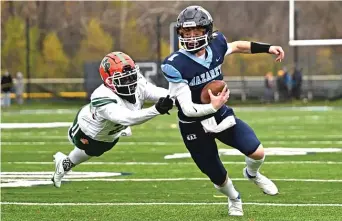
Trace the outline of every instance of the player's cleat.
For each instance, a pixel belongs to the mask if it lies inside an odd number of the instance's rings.
[[[258,187],[262,189],[264,193],[270,195],[274,195],[278,194],[278,189],[276,185],[269,179],[263,175],[258,172],[256,176],[254,177],[250,176],[247,171],[247,167],[246,166],[243,170],[243,174],[245,178],[249,179],[249,180],[254,182]]]
[[[228,199],[228,215],[233,216],[243,216],[242,201],[240,197],[240,195],[235,199],[229,199],[229,196]]]
[[[63,164],[63,159],[64,161],[67,157],[66,155],[60,152],[57,152],[54,156],[53,154],[55,165],[55,172],[51,180],[52,180],[55,187],[59,188],[61,186],[61,182],[63,177],[68,171],[64,171]]]

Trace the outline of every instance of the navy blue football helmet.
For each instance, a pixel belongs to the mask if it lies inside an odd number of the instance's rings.
[[[212,17],[209,12],[200,6],[189,6],[183,10],[179,15],[177,19],[177,23],[176,25],[178,37],[181,45],[185,50],[194,53],[198,52],[199,50],[208,45],[208,44],[212,38],[213,30],[213,21]],[[183,37],[180,31],[183,28],[203,28],[205,31],[204,35],[196,37]]]

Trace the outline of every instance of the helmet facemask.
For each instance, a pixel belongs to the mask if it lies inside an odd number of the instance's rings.
[[[207,46],[208,44],[208,35],[206,34],[198,37],[194,37],[184,38],[180,36],[179,35],[179,39],[180,43],[184,50],[191,52],[196,51],[198,51],[203,48]]]
[[[196,53],[209,44],[209,39],[208,32],[205,28],[199,27],[193,27],[193,29],[197,29],[198,31],[202,32],[202,35],[186,37],[184,36],[184,32],[191,30],[191,28],[179,28],[178,31],[178,35],[179,41],[184,50],[185,50],[191,53]]]
[[[123,72],[116,72],[107,78],[106,82],[110,87],[115,88],[115,91],[118,95],[127,97],[132,96],[134,96],[136,91],[139,68],[136,64],[133,70],[130,65],[128,65],[123,68]]]

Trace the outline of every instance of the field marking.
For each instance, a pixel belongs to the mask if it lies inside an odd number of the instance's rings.
[[[59,139],[64,140],[67,136],[67,134],[63,132],[55,132],[55,135],[51,135],[52,133],[53,132],[41,131],[37,132],[27,131],[19,131],[15,134],[21,138],[21,139],[26,137],[31,139],[32,140],[33,138],[37,139],[37,141],[41,140],[42,136],[40,135],[44,135],[44,139]],[[308,135],[288,134],[276,134],[271,136],[276,140],[279,139],[297,139],[301,140],[304,139],[308,139],[312,140],[317,139],[317,135]],[[342,138],[342,134],[326,134],[321,137],[326,139],[328,138],[332,138],[337,139]],[[9,136],[13,134],[11,131],[2,131],[2,135]],[[137,138],[143,137],[145,138],[147,137],[143,134],[135,134],[134,137]],[[269,136],[261,135],[258,137],[263,140],[265,139],[269,139]],[[179,138],[179,134],[173,134],[173,136],[171,137]]]
[[[224,205],[228,204],[224,202],[199,202],[195,203],[185,202],[158,202],[142,203],[144,202],[139,203],[135,202],[133,203],[127,202],[129,203],[43,203],[23,202],[0,202],[1,205],[13,205],[36,206],[142,206],[165,205],[178,205],[182,206],[187,205],[193,206],[210,205]],[[296,204],[271,203],[249,202],[244,202],[243,205],[269,206],[288,207],[342,207],[342,204],[300,204],[302,203]]]
[[[65,136],[65,142],[63,141],[58,141],[56,142],[51,140],[49,141],[5,141],[0,143],[0,145],[11,146],[15,145],[19,146],[33,146],[48,145],[50,146],[51,144],[56,145],[66,145],[71,143],[67,141],[67,136]],[[132,146],[139,145],[154,145],[158,146],[175,145],[184,145],[184,143],[180,141],[178,142],[164,142],[152,141],[148,141],[130,142],[120,141],[118,145]],[[332,141],[312,140],[308,141],[304,140],[298,140],[296,141],[291,141],[292,144],[331,144],[338,145],[342,144],[342,141]],[[287,141],[265,141],[262,143],[265,143],[269,145],[281,145],[286,144],[289,142]],[[288,148],[292,148],[290,147],[285,147]],[[340,147],[335,147],[338,148]]]
[[[9,115],[28,114],[26,115],[33,114],[35,115],[40,114],[76,114],[78,110],[78,109],[42,109],[26,109],[28,110],[23,110],[7,112],[3,112],[3,113],[4,116]]]
[[[291,148],[271,147],[267,147],[269,148],[264,148],[265,152],[266,155],[269,156],[273,155],[278,156],[287,156],[302,155],[306,155],[314,153],[325,153],[342,152],[342,148]],[[233,156],[243,155],[239,150],[235,149],[229,149],[219,148],[218,151],[220,156],[224,155]],[[187,158],[191,158],[191,154],[188,152],[184,152],[186,153],[175,153],[164,156],[164,159],[174,159]]]
[[[1,129],[22,129],[27,128],[25,129],[38,128],[51,128],[66,127],[70,127],[72,124],[72,122],[50,122],[48,123],[1,123],[0,126]]]
[[[286,111],[310,111],[308,112],[317,111],[331,111],[333,110],[338,111],[342,109],[340,107],[332,106],[317,106],[295,107],[291,106],[277,107],[265,107],[255,106],[253,107],[234,107],[234,110],[237,111],[277,111],[281,110]],[[5,116],[9,115],[28,114],[26,115],[33,114],[35,115],[40,114],[76,114],[78,110],[74,108],[70,109],[66,109],[60,108],[62,109],[32,109],[16,111],[6,112],[1,113]]]
[[[196,178],[188,178],[184,177],[178,178],[136,178],[126,179],[122,178],[118,179],[113,177],[124,175],[129,175],[129,173],[125,173],[121,172],[120,173],[110,172],[77,172],[71,171],[64,177],[63,181],[80,182],[146,182],[160,182],[183,181],[209,181],[209,179],[204,177]],[[1,181],[0,186],[1,188],[14,187],[28,187],[40,185],[52,185],[51,177],[53,172],[49,171],[40,171],[38,172],[1,172],[0,175]],[[312,182],[335,183],[342,183],[342,180],[334,179],[298,179],[292,178],[284,179],[276,178],[272,181],[299,182]],[[249,181],[245,178],[234,178],[231,180],[238,181]]]
[[[88,181],[86,182],[92,181],[115,182],[154,182],[177,181],[206,181],[210,179],[206,178],[140,178],[126,179],[120,178],[122,179],[108,178],[96,178],[86,179],[76,178],[70,179],[66,178],[62,180],[65,181],[70,181],[75,182],[73,181],[83,182]],[[52,172],[51,172],[48,179],[42,177],[46,177],[44,176],[38,176],[38,179],[36,176],[32,176],[32,178],[30,178],[26,176],[25,179],[14,179],[17,178],[21,178],[24,176],[14,176],[16,175],[8,176],[1,176],[1,182],[5,183],[7,182],[22,181],[20,180],[31,181],[48,181],[52,183],[50,175],[52,175]],[[334,179],[303,179],[287,178],[289,179],[283,178],[272,178],[272,181],[296,182],[319,182],[334,183],[338,183],[342,182],[341,178],[340,180]],[[233,181],[250,181],[245,178],[232,178]],[[11,178],[9,179],[6,178]]]
[[[51,144],[56,145],[67,145],[67,144],[71,145],[71,143],[69,142],[57,142],[49,141],[51,142],[39,141],[27,141],[21,142],[23,141],[19,141],[17,142],[1,142],[0,145],[5,145],[12,146],[10,145],[30,146],[47,145],[51,146]],[[152,142],[148,141],[134,142],[127,142],[121,141],[117,144],[120,145],[128,146],[143,145],[154,145],[158,146],[173,145],[184,145],[184,143],[182,142]]]
[[[195,165],[194,162],[83,162],[82,165],[178,165]],[[265,160],[264,165],[270,164],[268,165],[299,164],[310,164],[337,165],[342,164],[342,161],[266,161]],[[34,162],[22,161],[24,162],[16,161],[13,161],[9,162],[2,162],[2,164],[9,164],[30,165],[52,165],[55,163],[53,162]],[[244,162],[226,161],[221,162],[224,164],[233,165],[245,165],[246,163]]]

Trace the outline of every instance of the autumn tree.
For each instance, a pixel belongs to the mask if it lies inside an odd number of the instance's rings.
[[[26,57],[27,53],[26,42],[25,23],[23,19],[17,16],[12,16],[14,17],[9,18],[4,25],[4,31],[6,34],[4,37],[1,54],[2,68],[7,70],[13,74],[19,71],[23,73],[26,77]],[[38,63],[40,59],[40,53],[37,47],[38,38],[39,34],[39,30],[37,26],[34,26],[29,29],[30,49],[30,69],[33,77],[38,71]]]
[[[51,33],[47,34],[43,42],[42,57],[43,63],[41,64],[40,73],[41,77],[48,77],[52,78],[65,77],[69,77],[68,73],[69,63],[70,63],[69,59],[65,53],[62,44],[57,35],[55,32],[49,32]]]
[[[2,47],[1,54],[2,68],[7,70],[12,74],[18,71],[25,71],[25,48],[26,44],[25,39],[25,23],[21,18],[14,16],[15,17],[10,17],[4,25],[4,31],[6,34]]]
[[[109,34],[105,32],[101,26],[99,21],[96,19],[91,19],[87,26],[86,31],[85,38],[81,40],[79,51],[73,59],[72,66],[73,71],[72,74],[72,78],[77,76],[81,77],[83,72],[83,66],[84,62],[100,61],[106,54],[110,53],[113,47],[113,43],[114,43],[112,38]]]
[[[134,60],[145,60],[149,58],[148,54],[151,54],[151,49],[149,40],[147,36],[146,36],[137,29],[137,24],[135,19],[132,19],[126,23],[126,27],[125,32],[124,39],[122,39],[122,43],[123,43],[122,47],[123,52],[127,53],[127,54],[131,55]]]

